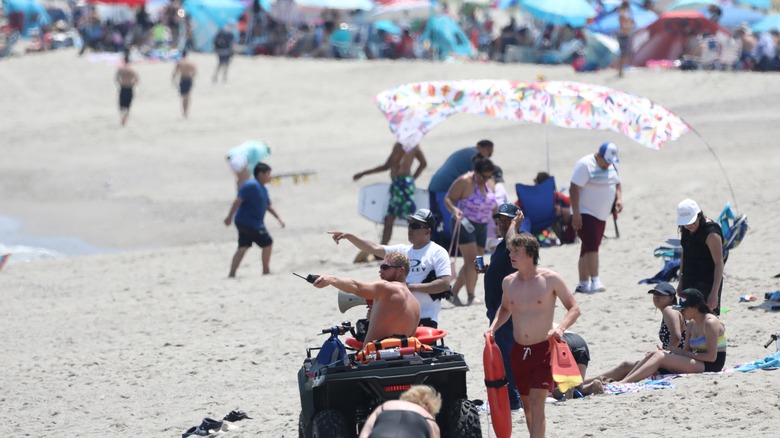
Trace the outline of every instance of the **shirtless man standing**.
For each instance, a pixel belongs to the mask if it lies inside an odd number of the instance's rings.
[[[133,97],[133,88],[138,82],[138,76],[134,69],[130,67],[129,52],[125,52],[124,59],[124,64],[120,66],[116,73],[115,80],[120,87],[119,94],[120,120],[121,126],[125,126],[129,116],[129,112]]]
[[[406,285],[406,276],[410,269],[410,263],[408,258],[404,253],[387,253],[379,270],[381,281],[367,283],[356,280],[322,275],[312,284],[319,289],[331,285],[342,291],[373,301],[369,317],[370,323],[365,338],[365,342],[375,341],[393,335],[402,335],[413,336],[420,319],[420,304],[410,291]]]
[[[183,50],[181,53],[181,58],[176,65],[172,75],[172,82],[175,87],[176,85],[176,80],[179,76],[179,83],[178,85],[182,100],[183,116],[187,119],[190,100],[189,98],[191,89],[193,84],[193,80],[197,72],[197,69],[194,63],[187,58],[187,50]]]
[[[553,385],[548,338],[562,339],[563,334],[580,316],[580,308],[573,295],[560,275],[550,270],[538,268],[539,244],[535,237],[527,233],[514,234],[521,214],[513,219],[507,238],[512,266],[518,271],[505,277],[502,284],[503,292],[502,303],[486,335],[493,338],[496,331],[512,317],[514,344],[511,355],[512,370],[521,398],[527,425],[531,438],[543,438],[546,430],[545,400]],[[557,298],[568,311],[558,326],[551,330]]]
[[[428,164],[419,145],[407,152],[400,143],[395,143],[391,153],[384,164],[355,174],[352,180],[357,181],[364,176],[371,174],[389,170],[392,183],[390,189],[390,200],[384,222],[384,229],[381,244],[386,245],[392,237],[392,228],[396,217],[406,217],[417,211],[414,201],[415,187],[415,181]],[[415,159],[420,162],[413,176],[410,170]]]
[[[623,0],[621,4],[617,8],[619,12],[619,29],[617,35],[617,39],[619,43],[620,51],[620,55],[618,61],[618,69],[619,77],[623,77],[623,70],[625,65],[629,62],[631,54],[631,35],[634,29],[635,23],[630,10],[629,0]]]

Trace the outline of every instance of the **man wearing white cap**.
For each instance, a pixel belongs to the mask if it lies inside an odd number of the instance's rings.
[[[572,225],[581,241],[580,257],[578,263],[579,283],[574,292],[594,292],[607,290],[599,278],[599,263],[598,252],[606,225],[606,221],[611,214],[614,203],[616,213],[622,211],[622,189],[617,168],[618,158],[618,148],[613,142],[607,142],[601,145],[597,153],[583,157],[576,163],[571,181],[570,189],[572,210]]]

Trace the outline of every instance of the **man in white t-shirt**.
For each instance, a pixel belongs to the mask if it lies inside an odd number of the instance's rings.
[[[387,245],[381,245],[355,236],[351,234],[338,231],[331,231],[332,238],[338,244],[341,239],[346,239],[362,251],[383,258],[387,253],[398,252],[406,254],[410,261],[410,271],[406,278],[407,286],[420,303],[421,308],[420,319],[420,325],[430,327],[437,328],[442,299],[446,299],[446,295],[449,291],[452,276],[449,255],[446,249],[430,240],[432,231],[436,224],[432,214],[428,209],[419,209],[414,214],[407,217],[409,223],[408,230],[408,239],[411,244]]]
[[[598,251],[604,232],[607,220],[612,212],[613,202],[617,213],[622,210],[622,190],[617,168],[618,158],[618,149],[614,143],[608,142],[601,145],[597,153],[583,157],[576,163],[571,181],[570,190],[572,210],[572,225],[577,232],[581,242],[581,247],[578,265],[579,283],[575,292],[594,292],[607,290],[599,278],[599,264]]]

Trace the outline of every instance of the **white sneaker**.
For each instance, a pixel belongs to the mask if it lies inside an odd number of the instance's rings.
[[[575,293],[588,293],[592,292],[592,289],[590,284],[583,285],[579,284],[578,285],[575,289]]]
[[[606,287],[604,285],[600,280],[595,280],[597,281],[591,281],[590,284],[590,291],[593,292],[599,292],[606,291]]]

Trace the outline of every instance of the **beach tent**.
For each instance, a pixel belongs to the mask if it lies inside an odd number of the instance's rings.
[[[437,51],[437,58],[443,60],[455,55],[469,57],[473,56],[474,50],[467,36],[454,20],[449,15],[438,15],[430,19],[426,28],[420,38],[421,41],[430,40],[432,45]]]
[[[30,30],[38,28],[42,25],[46,25],[51,24],[51,19],[48,13],[41,3],[37,0],[3,0],[3,7],[7,14],[15,12],[21,12],[24,16],[24,25],[21,34],[26,37],[30,36]]]
[[[632,41],[633,47],[631,65],[644,67],[649,60],[677,60],[683,55],[686,38],[698,35],[706,31],[713,35],[724,37],[730,35],[729,31],[707,18],[699,11],[671,11],[662,14],[656,21],[646,28],[639,30],[634,36]]]
[[[227,24],[236,22],[246,9],[247,5],[237,0],[185,0],[183,7],[190,16],[193,22],[193,34],[194,46],[197,51],[208,52],[213,50],[213,40],[219,30]]]

